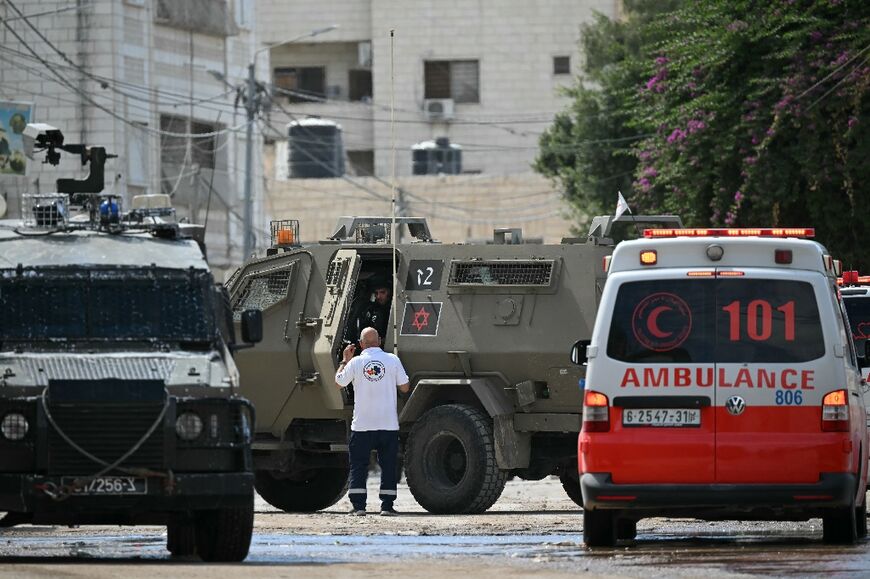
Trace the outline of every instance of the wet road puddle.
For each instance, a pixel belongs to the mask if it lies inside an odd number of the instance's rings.
[[[265,565],[328,564],[460,558],[469,558],[501,564],[512,562],[639,577],[704,576],[708,578],[735,575],[772,575],[794,577],[829,576],[870,577],[870,542],[864,540],[855,546],[843,547],[822,545],[819,529],[812,528],[736,526],[712,527],[699,523],[670,523],[640,530],[637,541],[608,549],[588,549],[582,543],[582,534],[445,536],[441,535],[294,535],[287,533],[259,533],[255,535],[247,563]],[[70,561],[117,560],[137,560],[157,563],[171,561],[165,547],[165,531],[136,529],[135,535],[122,529],[115,533],[88,533],[86,529],[76,529],[59,535],[59,529],[33,527],[5,532],[0,540],[0,562],[57,559]]]

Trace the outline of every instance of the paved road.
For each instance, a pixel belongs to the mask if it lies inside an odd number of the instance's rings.
[[[582,515],[562,493],[557,479],[536,482],[511,481],[502,499],[487,514],[471,516],[436,516],[423,512],[404,488],[400,488],[400,504],[404,504],[406,515],[396,518],[347,516],[345,501],[323,513],[308,515],[284,515],[258,500],[256,536],[247,562],[239,565],[203,565],[192,559],[172,560],[164,549],[165,529],[155,527],[133,528],[105,527],[70,528],[25,526],[3,531],[0,540],[0,577],[151,577],[157,575],[212,578],[233,576],[268,577],[454,577],[461,574],[487,579],[532,576],[538,578],[563,577],[583,571],[585,576],[657,577],[738,577],[771,575],[795,577],[870,577],[870,540],[851,547],[832,547],[821,544],[821,521],[801,523],[711,523],[682,520],[654,519],[640,522],[637,542],[612,549],[588,549],[582,545]]]

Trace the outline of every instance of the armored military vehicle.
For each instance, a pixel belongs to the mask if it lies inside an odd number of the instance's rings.
[[[202,229],[176,223],[165,196],[134,197],[132,211],[122,212],[119,198],[100,194],[106,152],[103,148],[63,144],[61,135],[44,126],[35,128],[31,142],[56,165],[61,150],[79,153],[92,169],[85,181],[58,179],[58,193],[23,196],[22,221],[0,221],[0,510],[7,513],[0,524],[166,524],[169,551],[177,555],[197,554],[206,561],[238,561],[246,558],[252,534],[254,493],[250,446],[254,415],[250,403],[240,396],[238,372],[230,353],[237,348],[226,291],[215,284],[200,246]],[[254,342],[260,329],[259,312],[244,314],[243,341]]]
[[[575,340],[590,337],[605,274],[602,261],[612,252],[611,217],[595,218],[588,239],[565,239],[562,244],[523,244],[520,229],[496,230],[492,244],[441,244],[434,240],[424,219],[399,218],[399,225],[408,229],[410,240],[392,245],[390,218],[342,218],[331,238],[307,246],[297,246],[299,224],[291,220],[272,223],[273,245],[266,255],[247,262],[227,283],[236,317],[253,308],[263,311],[264,341],[236,358],[243,380],[242,392],[258,408],[254,455],[257,490],[265,500],[284,511],[313,511],[331,506],[345,494],[348,475],[347,438],[353,399],[335,387],[334,375],[347,333],[346,326],[361,306],[372,301],[373,280],[392,279],[397,293],[384,348],[397,351],[411,378],[412,393],[399,403],[406,481],[417,502],[432,513],[476,513],[486,511],[499,497],[510,475],[532,480],[558,474],[568,495],[578,504],[582,502],[577,475],[577,436],[581,426],[583,369],[572,364],[567,353]],[[679,224],[678,218],[638,216],[635,221]]]

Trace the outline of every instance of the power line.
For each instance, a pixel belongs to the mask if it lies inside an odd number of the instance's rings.
[[[177,137],[208,138],[244,127],[246,122],[237,127],[209,133],[174,133],[146,126],[127,119],[97,101],[87,93],[83,91],[69,81],[60,73],[56,71],[51,63],[40,56],[7,21],[3,19],[3,24],[18,41],[47,69],[55,76],[60,83],[75,93],[80,95],[87,101],[113,118],[136,129],[154,134]],[[17,10],[9,0],[5,0],[13,9]]]
[[[57,76],[49,76],[35,69],[0,56],[0,59],[19,69],[49,81],[58,83],[78,94],[85,94],[86,98],[99,108],[106,111],[106,107],[95,101],[96,98],[106,99],[115,106],[121,106],[125,105],[151,114],[151,109],[118,101],[107,95],[97,95],[91,96],[81,92],[75,87],[71,87],[67,81],[59,81]],[[208,138],[217,136],[227,133],[236,133],[243,129],[247,123],[241,123],[232,127],[225,128],[218,131],[206,133],[179,133],[164,131],[139,124],[135,121],[126,119],[114,113],[109,113],[115,118],[136,129],[146,132],[163,136],[185,138],[190,137],[195,138]],[[71,104],[79,104],[78,102],[58,95],[50,95],[20,87],[18,90],[29,94]]]

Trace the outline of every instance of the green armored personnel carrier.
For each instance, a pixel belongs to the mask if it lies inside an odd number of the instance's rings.
[[[167,548],[173,555],[198,555],[205,561],[240,561],[247,556],[252,534],[254,493],[251,451],[253,408],[239,393],[239,376],[231,352],[244,346],[235,339],[227,293],[215,283],[203,253],[201,227],[177,223],[167,195],[135,196],[131,211],[123,211],[118,196],[102,193],[105,149],[64,144],[61,132],[47,125],[28,125],[31,148],[46,151],[47,161],[57,165],[61,150],[78,154],[92,171],[86,180],[58,179],[58,193],[24,195],[21,220],[0,221],[0,510],[6,513],[0,524],[64,524],[167,525]],[[242,341],[255,342],[261,329],[258,311],[243,314]]]
[[[520,230],[496,230],[492,244],[442,244],[434,241],[424,219],[401,218],[396,221],[410,232],[410,240],[395,244],[395,270],[390,218],[343,218],[329,240],[298,247],[298,222],[273,222],[273,246],[266,255],[247,262],[227,283],[235,315],[254,308],[263,311],[264,339],[258,346],[238,354],[237,361],[243,380],[242,393],[257,406],[257,425],[253,448],[257,491],[271,504],[286,511],[313,511],[333,505],[346,491],[348,475],[347,439],[354,400],[334,385],[334,376],[353,311],[373,299],[373,280],[391,279],[396,292],[384,349],[398,353],[411,379],[412,394],[399,402],[406,482],[417,501],[432,513],[475,513],[485,511],[498,499],[510,475],[532,480],[558,474],[568,495],[578,504],[582,502],[576,470],[578,433],[581,425],[583,369],[570,363],[571,343],[590,336],[605,275],[602,261],[612,252],[611,217],[595,218],[589,237],[551,245],[523,243]],[[663,221],[678,226],[678,218],[636,217],[637,222]]]

